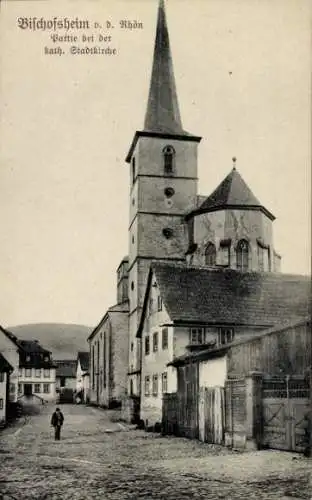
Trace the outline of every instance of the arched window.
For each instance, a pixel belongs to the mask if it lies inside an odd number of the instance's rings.
[[[175,151],[173,147],[168,145],[163,149],[164,165],[164,172],[169,175],[173,173],[174,167],[174,163]]]
[[[208,243],[208,244],[205,251],[205,265],[212,266],[214,266],[216,263],[216,248],[214,244],[212,243]]]
[[[247,271],[249,267],[249,242],[243,239],[238,242],[236,252],[236,261],[237,269],[243,271]]]

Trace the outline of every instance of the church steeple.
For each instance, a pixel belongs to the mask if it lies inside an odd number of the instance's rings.
[[[201,138],[185,131],[182,126],[175,81],[168,29],[165,11],[164,0],[160,0],[158,10],[157,25],[149,93],[145,117],[144,128],[140,131],[136,131],[126,158],[126,162],[130,163],[139,138],[146,137],[160,138],[174,140],[193,142],[199,143]]]
[[[181,119],[176,88],[173,65],[164,2],[160,0],[158,11],[156,34],[150,88],[144,126],[144,131],[161,133],[184,134]]]

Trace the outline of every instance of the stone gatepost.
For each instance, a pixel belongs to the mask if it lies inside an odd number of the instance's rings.
[[[251,372],[246,378],[246,448],[251,449],[259,449],[261,444],[262,430],[262,380],[263,376],[261,372]]]

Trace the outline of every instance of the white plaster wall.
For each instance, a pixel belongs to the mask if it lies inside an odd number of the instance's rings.
[[[200,362],[199,365],[199,387],[214,387],[219,386],[224,387],[227,374],[227,360],[226,355],[222,357]]]

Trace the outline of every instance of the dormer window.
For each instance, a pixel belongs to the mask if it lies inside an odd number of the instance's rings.
[[[163,149],[164,166],[164,170],[165,174],[170,175],[172,175],[174,170],[174,163],[175,151],[173,147],[169,145]]]

